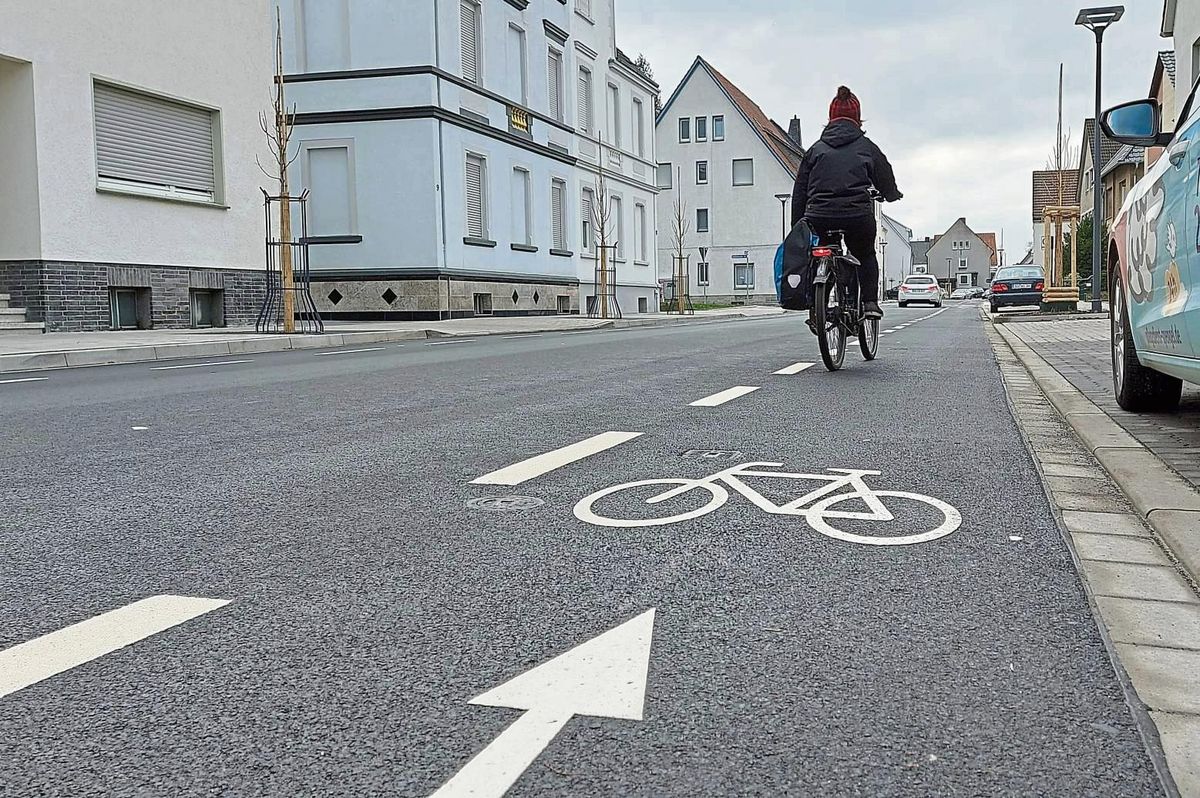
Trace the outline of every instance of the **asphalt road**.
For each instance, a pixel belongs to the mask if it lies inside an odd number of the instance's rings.
[[[1162,791],[1013,418],[975,303],[953,304],[944,311],[890,308],[880,358],[865,364],[852,349],[844,372],[827,374],[799,317],[690,326],[288,353],[170,364],[162,363],[38,373],[39,381],[0,385],[0,796],[429,796],[463,768],[515,766],[512,796],[935,795],[1162,795]],[[868,522],[829,514],[867,507],[857,498],[825,506],[825,524],[876,540],[927,532],[961,514],[961,525],[947,536],[914,545],[864,545],[818,533],[802,515],[767,512],[728,486],[729,501],[708,514],[665,525],[612,527],[580,520],[579,500],[608,487],[650,479],[701,479],[748,461],[782,464],[768,469],[819,475],[836,468],[880,471],[864,478],[873,489],[919,495],[881,497],[895,520]],[[161,594],[230,602],[4,695],[4,665],[14,646]],[[645,650],[618,643],[566,675],[577,682],[530,686],[530,707],[482,706],[468,701],[612,629],[642,625],[654,610],[643,705],[638,701]],[[635,521],[695,513],[712,495],[695,486],[679,497],[648,505],[664,488],[634,488],[596,501],[595,514]],[[471,481],[604,432],[642,433],[616,446],[509,486]],[[820,483],[745,477],[769,508],[798,499]],[[516,496],[542,501],[529,509],[473,509],[468,501]],[[550,700],[591,711],[557,718],[522,710]],[[738,385],[759,389],[712,408],[690,404]],[[467,763],[503,733],[507,757]],[[47,668],[50,654],[25,646],[24,671]],[[818,365],[791,375],[773,373],[799,361]],[[55,649],[96,645],[86,634]],[[614,710],[610,692],[634,699]],[[919,496],[950,504],[950,515]]]

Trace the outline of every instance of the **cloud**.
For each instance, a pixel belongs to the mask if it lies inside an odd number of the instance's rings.
[[[894,162],[906,199],[893,214],[922,236],[940,233],[962,215],[981,230],[1007,230],[1010,253],[1026,244],[1031,235],[1031,170],[1043,169],[1055,139],[1058,65],[1066,63],[1064,126],[1081,138],[1084,117],[1091,116],[1095,43],[1090,33],[1073,25],[1079,4],[1070,0],[1006,0],[1000,3],[963,3],[958,0],[872,0],[741,0],[734,5],[720,0],[617,0],[619,45],[630,54],[645,53],[667,96],[700,53],[783,125],[795,114],[801,119],[807,141],[816,138],[825,122],[829,103],[838,84],[850,85],[862,99],[868,131]],[[1106,37],[1105,101],[1111,104],[1147,94],[1156,52],[1171,45],[1158,37],[1160,2],[1145,0],[1128,4],[1127,16]]]

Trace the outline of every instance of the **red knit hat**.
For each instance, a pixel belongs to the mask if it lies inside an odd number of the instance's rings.
[[[831,104],[829,116],[831,122],[840,119],[848,119],[861,127],[861,107],[858,99],[847,86],[840,86],[837,95]]]

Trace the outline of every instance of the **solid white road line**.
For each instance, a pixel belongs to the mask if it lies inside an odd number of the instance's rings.
[[[774,372],[775,375],[793,375],[804,371],[814,366],[816,363],[808,362],[799,362]]]
[[[543,337],[541,333],[533,333],[533,334],[529,334],[506,336],[503,337],[504,340],[519,340],[529,338]]]
[[[716,407],[738,398],[759,390],[759,387],[741,386],[732,388],[693,402],[689,406],[698,407]]]
[[[344,350],[327,352],[315,353],[315,356],[333,356],[380,351],[384,351],[386,347],[371,347],[373,348],[368,348],[349,350]]]
[[[229,601],[164,595],[144,599],[21,644],[0,652],[0,697],[10,694],[226,605]]]
[[[173,370],[188,369],[215,366],[221,366],[250,363],[255,362],[252,360],[237,360],[233,361],[210,362],[195,364],[180,365],[161,367],[151,367],[151,370]]]
[[[33,378],[19,378],[0,380],[0,385],[7,384],[27,383],[41,381],[45,381],[49,379],[45,377],[37,377]]]
[[[426,346],[438,346],[462,344],[468,344],[477,342],[478,339],[463,339],[461,340],[454,340],[429,343]]]
[[[516,486],[567,465],[615,447],[639,437],[644,433],[637,432],[606,432],[578,442],[525,460],[473,480],[472,484]]]

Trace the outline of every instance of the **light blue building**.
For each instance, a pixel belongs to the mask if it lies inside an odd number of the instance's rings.
[[[595,210],[600,204],[597,175],[601,159],[606,173],[609,240],[616,243],[617,294],[625,314],[655,310],[654,221],[655,209],[653,116],[658,89],[616,47],[612,0],[282,0],[288,98],[297,105],[295,183],[310,190],[309,224],[315,300],[328,318],[423,319],[484,315],[577,313],[592,291],[596,252]]]

